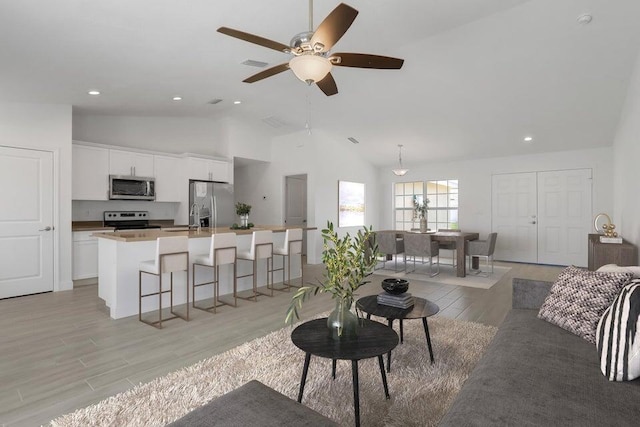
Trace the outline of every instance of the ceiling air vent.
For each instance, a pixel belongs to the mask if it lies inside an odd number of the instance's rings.
[[[213,105],[214,105],[219,103],[223,101],[224,100],[220,99],[216,98],[217,99],[212,99],[212,100],[207,103]]]
[[[276,117],[272,116],[264,118],[261,120],[266,124],[274,128],[281,128],[287,126],[287,123],[284,122]]]
[[[254,67],[263,68],[267,66],[269,64],[265,62],[248,59],[241,63],[241,64]]]
[[[347,139],[350,141],[354,144],[359,144],[359,141],[353,137],[348,137]]]

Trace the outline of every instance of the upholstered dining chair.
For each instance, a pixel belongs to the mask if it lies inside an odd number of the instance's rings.
[[[432,236],[429,234],[407,233],[404,236],[405,262],[406,267],[406,258],[411,257],[413,258],[413,268],[412,272],[416,271],[416,257],[427,257],[429,260],[429,275],[432,277],[439,274],[439,242],[432,240]],[[437,257],[437,268],[436,272],[433,271],[433,257]]]
[[[456,265],[456,260],[457,256],[456,251],[456,243],[454,242],[440,242],[439,248],[442,250],[450,250],[452,255],[451,254],[452,260],[452,266],[455,267]],[[461,232],[461,230],[459,229],[438,229],[438,232]]]
[[[397,265],[398,255],[404,253],[404,241],[402,237],[397,237],[398,233],[395,231],[380,231],[376,233],[376,239],[378,246],[378,252],[384,256],[383,269],[386,269],[387,255],[393,255],[395,263],[395,271],[399,271]],[[405,271],[406,269],[406,259],[405,261]]]
[[[482,257],[486,258],[487,267],[489,264],[489,260],[491,260],[491,273],[483,273],[479,270],[477,274],[482,276],[487,277],[494,272],[494,266],[493,257],[498,233],[494,232],[489,234],[486,240],[474,240],[467,242],[466,253],[469,260],[469,271],[471,271],[471,263],[472,257]]]

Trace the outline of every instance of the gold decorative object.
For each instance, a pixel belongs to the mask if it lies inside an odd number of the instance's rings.
[[[594,222],[594,227],[597,232],[604,235],[606,237],[618,237],[618,233],[615,231],[615,225],[611,223],[611,218],[605,213],[600,213],[595,217]],[[606,217],[607,223],[605,223],[599,228],[598,221],[601,217]]]

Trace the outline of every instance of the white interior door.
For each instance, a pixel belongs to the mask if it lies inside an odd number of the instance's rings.
[[[496,175],[492,177],[492,230],[498,233],[495,252],[495,259],[507,261],[535,263],[538,261],[537,254],[537,188],[536,172],[526,173]]]
[[[53,291],[53,157],[51,152],[3,147],[0,147],[0,229],[0,298],[4,298],[49,291]]]
[[[587,169],[538,172],[538,262],[544,264],[587,266],[587,236],[591,227],[591,219],[592,171]]]
[[[298,226],[302,227],[306,226],[307,220],[306,216],[307,194],[307,180],[306,175],[285,176],[285,224],[288,226]],[[306,240],[303,236],[303,253],[306,254]],[[302,234],[305,236],[306,232]]]

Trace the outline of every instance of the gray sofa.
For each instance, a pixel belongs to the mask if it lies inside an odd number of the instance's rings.
[[[472,372],[453,404],[441,422],[441,426],[596,426],[640,426],[640,380],[629,382],[610,382],[600,372],[598,353],[595,346],[587,341],[536,317],[552,283],[514,278],[513,283],[513,309],[509,312],[484,356]]]

